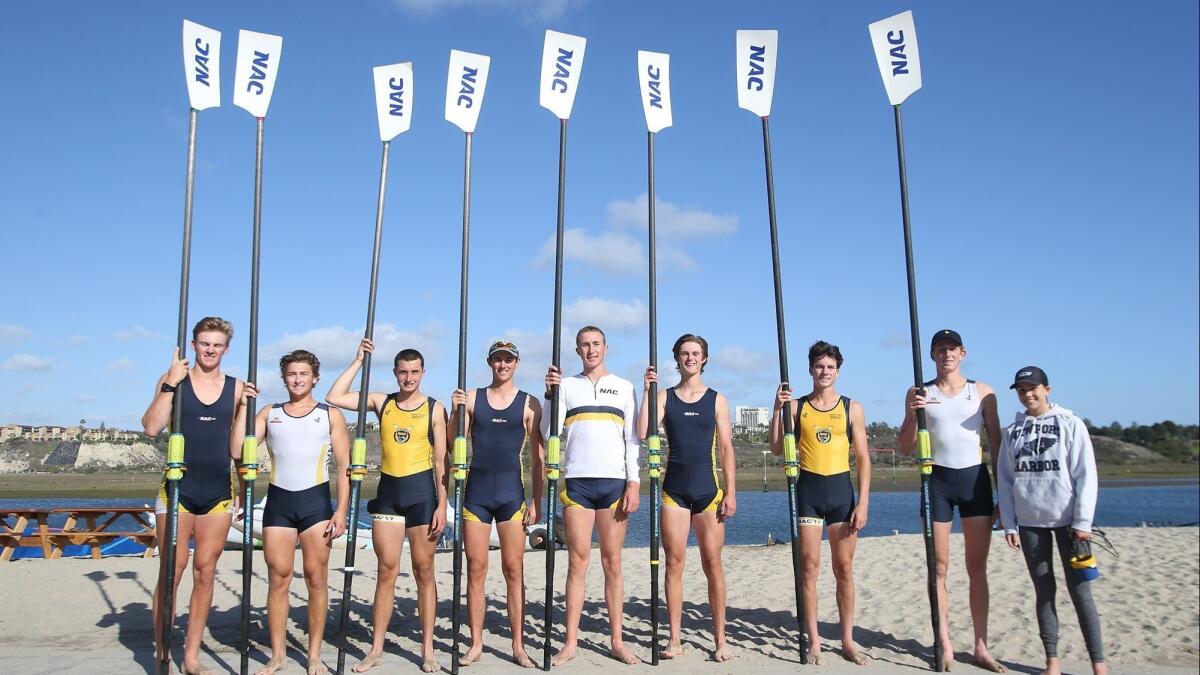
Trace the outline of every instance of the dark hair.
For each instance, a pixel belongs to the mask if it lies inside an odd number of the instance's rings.
[[[411,361],[415,360],[420,362],[422,370],[424,368],[425,364],[424,358],[418,350],[410,348],[406,348],[397,353],[394,359],[394,369],[398,368],[399,361]]]
[[[810,347],[808,355],[809,366],[812,367],[820,359],[824,357],[829,357],[834,359],[838,368],[840,369],[844,361],[843,357],[838,347],[824,341],[817,341]]]
[[[606,344],[606,334],[599,328],[592,325],[588,325],[578,329],[576,336],[576,346],[578,346],[580,338],[585,332],[598,332],[602,337],[602,341]]]
[[[301,349],[297,349],[281,357],[279,364],[281,376],[286,376],[287,367],[293,363],[299,362],[310,364],[314,377],[319,377],[320,362],[316,355],[308,351]]]
[[[688,342],[695,342],[700,346],[703,358],[701,366],[701,372],[703,372],[709,356],[708,343],[702,336],[688,333],[681,336],[676,340],[672,348],[672,352],[675,359],[678,363],[681,347]]]

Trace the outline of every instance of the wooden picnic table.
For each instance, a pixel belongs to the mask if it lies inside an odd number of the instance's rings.
[[[45,560],[62,558],[63,549],[69,545],[88,545],[93,559],[102,558],[102,546],[122,537],[127,537],[146,546],[145,558],[153,557],[157,546],[156,532],[148,516],[155,509],[148,507],[72,507],[49,509],[0,509],[0,543],[3,547],[0,560],[10,560],[17,546],[31,546],[41,548]],[[123,516],[130,516],[137,522],[137,528],[125,532],[108,529]],[[50,516],[65,515],[67,520],[61,528],[52,528],[49,524]],[[24,534],[30,522],[37,522],[37,532]]]

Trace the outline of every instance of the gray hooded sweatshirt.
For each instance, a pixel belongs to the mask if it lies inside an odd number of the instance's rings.
[[[1084,422],[1068,409],[1052,404],[1047,412],[1037,417],[1021,412],[1017,413],[1014,422],[1005,428],[997,467],[999,508],[1006,533],[1016,533],[1018,526],[1052,528],[1067,526],[1086,533],[1091,531],[1098,489],[1097,474],[1092,443]]]

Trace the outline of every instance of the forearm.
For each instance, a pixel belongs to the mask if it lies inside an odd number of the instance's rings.
[[[358,397],[349,392],[354,379],[362,365],[362,360],[358,359],[351,363],[349,367],[335,380],[326,396],[326,402],[332,405],[349,410],[356,410],[359,402]]]

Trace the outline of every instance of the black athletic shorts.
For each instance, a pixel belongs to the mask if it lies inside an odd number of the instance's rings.
[[[287,527],[302,532],[316,524],[330,520],[333,515],[329,482],[324,483],[299,491],[290,491],[271,484],[268,489],[266,506],[263,511],[262,522],[263,527]]]
[[[934,465],[929,482],[932,518],[936,522],[952,522],[954,508],[958,508],[960,518],[992,516],[994,512],[990,475],[986,465],[980,464],[975,466],[957,469]]]
[[[367,505],[367,509],[375,521],[402,521],[406,526],[429,525],[437,508],[437,494],[433,469],[401,477],[382,474],[375,499],[370,500]]]
[[[560,493],[560,500],[565,507],[581,507],[594,510],[616,509],[625,493],[626,483],[625,479],[611,478],[566,478],[565,487]]]
[[[827,475],[813,473],[801,470],[799,474],[797,489],[797,509],[800,525],[816,525],[840,523],[849,521],[856,504],[852,481],[849,472]]]

